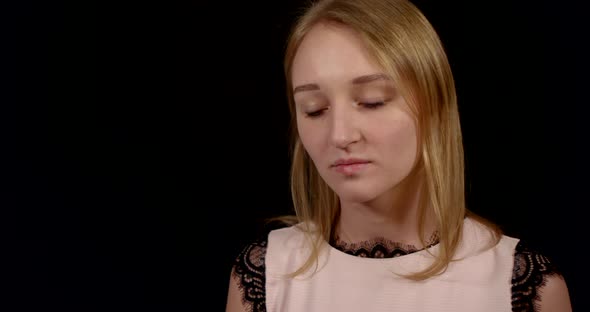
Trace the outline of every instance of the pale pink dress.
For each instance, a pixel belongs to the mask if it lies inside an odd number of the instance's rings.
[[[481,251],[491,237],[484,226],[466,217],[462,237],[456,256],[459,260],[451,263],[444,273],[424,281],[413,281],[396,275],[396,273],[404,274],[424,268],[432,261],[432,254],[438,252],[438,245],[403,256],[391,258],[365,258],[347,254],[327,244],[323,247],[318,268],[312,275],[313,270],[295,278],[286,278],[284,275],[297,269],[303,263],[309,251],[303,233],[294,226],[275,230],[269,233],[265,261],[266,311],[271,312],[320,312],[333,311],[346,312],[417,311],[458,312],[493,312],[512,311],[510,286],[513,273],[515,247],[520,240],[504,235],[497,246]]]

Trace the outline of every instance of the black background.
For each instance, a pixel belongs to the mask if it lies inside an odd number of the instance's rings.
[[[282,73],[282,49],[297,1],[214,3],[200,2],[42,2],[22,1],[1,5],[3,79],[0,116],[2,158],[0,195],[4,277],[7,311],[29,311],[35,308],[45,311],[223,311],[231,262],[244,245],[258,234],[262,218],[291,211],[288,178],[287,112]],[[589,304],[583,300],[585,229],[583,214],[587,208],[587,145],[586,52],[582,47],[587,37],[583,10],[568,3],[497,1],[491,2],[415,1],[437,29],[446,47],[456,80],[467,162],[469,208],[501,224],[508,234],[520,237],[541,250],[560,267],[568,283],[575,311],[590,310]]]

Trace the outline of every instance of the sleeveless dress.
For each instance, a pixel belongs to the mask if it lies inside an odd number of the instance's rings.
[[[303,274],[290,279],[285,275],[298,269],[307,258],[309,252],[304,234],[296,225],[272,230],[262,239],[248,245],[235,260],[233,271],[242,291],[243,301],[253,311],[285,312],[292,311],[408,311],[451,311],[455,312],[468,311],[535,311],[538,289],[543,286],[546,275],[560,274],[546,257],[529,249],[518,239],[504,235],[495,247],[484,249],[491,236],[484,226],[466,217],[463,232],[455,257],[460,260],[451,262],[443,273],[423,281],[413,281],[400,276],[425,268],[439,249],[436,239],[424,249],[418,251],[410,246],[377,242],[371,246],[344,245],[335,241],[322,247],[317,265]]]

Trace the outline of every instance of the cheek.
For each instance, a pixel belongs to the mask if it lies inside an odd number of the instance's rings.
[[[305,121],[297,120],[297,126],[299,137],[304,148],[310,156],[314,162],[315,162],[318,155],[321,155],[321,142],[322,136],[320,127],[314,127]]]
[[[385,142],[381,142],[382,146],[387,147],[388,151],[387,152],[393,159],[397,159],[397,163],[396,166],[405,167],[411,166],[415,162],[417,154],[417,148],[418,144],[417,139],[417,132],[413,121],[409,120],[397,124],[400,125],[392,129],[383,139]]]

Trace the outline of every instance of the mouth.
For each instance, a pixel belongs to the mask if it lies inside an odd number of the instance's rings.
[[[337,172],[347,175],[351,175],[359,172],[365,169],[369,166],[371,162],[367,160],[353,159],[347,160],[340,160],[334,163],[331,168]]]

